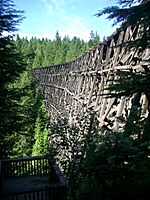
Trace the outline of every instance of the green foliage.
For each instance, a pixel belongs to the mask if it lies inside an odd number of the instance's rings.
[[[5,32],[11,33],[17,30],[16,26],[19,24],[20,24],[21,20],[23,19],[22,14],[24,12],[20,11],[19,11],[14,8],[13,1],[11,0],[1,0],[0,3],[0,37],[3,36],[4,31]]]
[[[150,102],[149,89],[149,72],[145,70],[145,73],[121,72],[117,74],[118,78],[113,86],[109,87],[110,93],[108,97],[118,97],[125,96],[130,97],[135,94],[129,116],[127,120],[122,119],[125,125],[122,131],[117,133],[106,130],[99,130],[96,113],[91,110],[87,114],[77,125],[70,125],[66,119],[61,119],[49,125],[49,121],[41,95],[36,91],[32,73],[32,67],[57,64],[74,59],[89,48],[99,43],[99,36],[95,33],[91,32],[91,37],[89,42],[85,42],[76,37],[71,40],[67,37],[62,39],[57,30],[55,40],[40,39],[32,38],[30,41],[25,38],[21,39],[18,35],[15,41],[9,37],[2,37],[3,30],[11,31],[15,30],[15,26],[21,19],[18,12],[13,9],[9,9],[10,4],[3,0],[0,5],[4,7],[5,12],[1,11],[0,24],[2,27],[0,34],[0,62],[1,67],[0,112],[0,145],[1,157],[8,156],[13,156],[24,157],[34,155],[43,155],[48,154],[52,159],[56,159],[60,164],[69,182],[70,192],[68,198],[71,199],[89,200],[96,199],[145,199],[149,193],[150,177],[150,162],[149,158],[150,154],[150,111],[148,107],[148,116],[141,117],[141,109],[140,98],[143,93],[147,97],[148,103]],[[149,8],[149,1],[144,1],[140,4],[135,4],[134,0],[130,1],[120,0],[120,5],[126,6],[121,8],[117,7],[106,8],[98,16],[102,14],[109,14],[109,19],[116,18],[116,23],[123,22],[122,26],[126,26],[130,24],[131,26],[142,25],[142,37],[134,43],[143,48],[149,46],[149,14],[145,15]],[[136,15],[139,9],[141,9],[140,14]]]
[[[114,198],[119,199],[124,199],[128,198],[139,199],[145,198],[148,194],[148,186],[150,182],[149,166],[150,162],[148,157],[143,152],[136,140],[129,136],[124,133],[106,133],[101,139],[101,144],[98,148],[96,152],[94,152],[94,156],[90,163],[90,168],[88,176],[92,174],[96,184],[98,188],[96,190],[99,188],[99,193],[101,197],[102,194],[103,199],[110,199]],[[144,180],[146,176],[148,181],[146,185]]]
[[[35,124],[35,133],[34,138],[35,142],[33,146],[32,153],[33,156],[47,155],[48,154],[49,156],[49,135],[48,124],[49,120],[47,112],[44,105],[43,99],[39,96],[42,96],[39,94],[38,98],[39,104],[37,108],[37,116]]]
[[[0,76],[1,80],[0,87],[0,150],[0,158],[7,157],[24,157],[32,155],[33,146],[36,138],[35,135],[39,133],[42,138],[42,131],[47,132],[46,126],[48,122],[48,119],[43,109],[40,110],[41,104],[41,98],[36,91],[35,83],[32,72],[32,65],[34,61],[35,51],[34,42],[39,43],[32,38],[30,43],[26,38],[21,39],[17,35],[15,42],[9,34],[16,30],[16,26],[22,19],[22,11],[16,11],[11,0],[7,1],[3,0],[0,3],[1,10],[0,8]],[[4,31],[8,33],[8,36],[3,36]],[[41,149],[43,148],[47,149],[48,148],[42,145]],[[41,111],[41,114],[37,113]],[[45,130],[43,127],[45,124]],[[40,133],[37,127],[39,127]],[[42,119],[45,118],[45,121]]]
[[[59,64],[69,61],[73,60],[90,48],[98,44],[100,41],[99,35],[97,33],[93,34],[88,42],[86,42],[80,39],[81,38],[74,37],[71,39],[67,36],[65,36],[62,40],[58,31],[57,30],[55,40],[41,39],[33,38],[30,40],[25,39],[27,38],[20,38],[19,35],[16,38],[15,42],[19,48],[22,53],[27,56],[30,57],[31,65],[34,67],[41,67],[50,65]]]
[[[8,34],[16,30],[16,25],[22,20],[21,11],[16,11],[13,6],[11,1],[2,0],[0,3],[1,10],[0,8],[0,77],[1,81],[0,86],[0,153],[0,157],[4,157],[10,155],[12,146],[15,143],[12,139],[12,135],[16,132],[21,132],[23,128],[24,118],[22,114],[22,107],[19,102],[21,98],[25,95],[24,89],[22,88],[15,87],[15,82],[19,79],[20,75],[25,69],[25,64],[22,57],[18,52],[16,47],[13,42],[12,37]],[[5,30],[8,36],[3,36]]]
[[[62,63],[74,59],[89,48],[88,43],[75,37],[71,40],[67,37],[61,38],[57,30],[56,37],[53,41],[46,39],[42,39],[32,38],[30,41],[26,38],[20,38],[18,34],[15,40],[10,36],[0,38],[1,50],[0,58],[1,60],[1,94],[0,98],[1,106],[1,124],[0,130],[2,134],[0,135],[1,147],[1,156],[6,157],[6,156],[13,157],[25,157],[33,155],[49,154],[49,146],[48,142],[49,138],[48,123],[49,120],[44,107],[41,97],[36,90],[34,79],[32,72],[33,67],[49,65]],[[1,6],[5,7],[2,9],[0,21],[2,30],[1,31],[1,36],[4,30],[10,32],[16,30],[15,26],[24,18],[21,15],[23,11],[17,11],[13,8],[12,1],[7,2],[5,1],[1,1]]]
[[[98,137],[96,137],[97,133],[96,131],[97,125],[94,120],[95,116],[90,114],[86,117],[88,118],[83,118],[83,120],[79,126],[72,125],[68,123],[67,119],[59,119],[55,122],[50,124],[50,138],[49,138],[51,150],[50,149],[51,154],[51,158],[52,157],[57,160],[63,170],[63,171],[69,182],[70,191],[68,197],[68,198],[72,199],[82,199],[82,195],[85,197],[82,193],[86,193],[86,197],[88,195],[87,192],[84,187],[85,187],[86,183],[88,183],[86,177],[85,170],[88,166],[87,160],[86,160],[88,157],[88,160],[92,159],[93,154],[90,153],[95,149],[95,148],[98,141]]]
[[[36,107],[36,96],[35,85],[32,78],[32,73],[29,67],[26,67],[26,70],[22,75],[14,84],[14,86],[20,88],[24,88],[25,94],[27,94],[22,97],[21,96],[19,103],[22,109],[21,111],[22,113],[23,119],[24,119],[22,123],[22,128],[21,132],[16,131],[13,135],[12,140],[16,141],[12,147],[12,157],[18,156],[19,157],[24,157],[31,156],[32,152],[32,146],[34,142],[34,131],[35,123],[37,115]]]
[[[92,200],[93,199],[130,199],[128,198],[137,199],[145,199],[149,195],[150,175],[149,171],[150,163],[149,157],[150,153],[149,147],[150,143],[150,132],[147,128],[146,137],[142,134],[145,126],[143,122],[141,124],[141,117],[134,111],[134,124],[131,120],[126,121],[124,130],[121,132],[114,132],[106,130],[98,130],[98,123],[96,119],[96,114],[89,111],[89,114],[81,122],[78,126],[70,126],[66,119],[61,119],[51,125],[50,130],[50,137],[51,157],[57,160],[64,172],[69,182],[69,189],[68,199]]]
[[[100,42],[100,38],[98,34],[97,35],[97,31],[94,35],[94,33],[92,30],[90,34],[89,47],[92,47],[98,45]]]
[[[133,38],[136,40],[128,42],[127,43],[128,48],[139,47],[143,49],[148,48],[150,44],[150,11],[149,13],[150,7],[150,1],[148,0],[119,0],[118,3],[119,5],[117,6],[107,7],[103,9],[103,10],[96,14],[98,17],[104,14],[107,14],[109,20],[114,19],[114,25],[119,23],[123,28],[128,26],[140,28],[139,35],[139,37]]]

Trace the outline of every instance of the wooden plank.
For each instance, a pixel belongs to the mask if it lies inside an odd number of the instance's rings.
[[[98,109],[97,108],[98,103],[100,98],[100,95],[104,87],[104,77],[101,77],[101,83],[99,84],[100,86],[98,90],[97,97],[95,103],[94,110]]]
[[[118,118],[121,116],[124,108],[126,98],[124,97],[122,97],[119,104],[118,104],[116,117],[115,118],[114,127],[113,125],[113,130],[118,131],[119,122]]]
[[[91,80],[92,84],[91,82],[91,88],[88,100],[87,106],[89,106],[91,102],[92,97],[95,85],[96,80],[96,76],[95,75],[92,82]]]
[[[116,99],[117,98],[113,98],[109,99],[109,101],[107,107],[103,116],[102,117],[104,120],[106,118],[113,104]]]

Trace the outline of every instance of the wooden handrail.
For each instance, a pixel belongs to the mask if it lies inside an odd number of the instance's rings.
[[[48,174],[50,170],[49,162],[49,158],[46,156],[34,156],[36,157],[24,158],[20,158],[6,159],[2,159],[1,162],[1,172],[3,177],[6,178],[13,177],[28,176],[37,175]]]
[[[36,160],[34,159],[39,160],[46,158],[47,159],[49,158],[46,156],[32,156],[34,157],[21,158],[17,158],[5,159],[1,159],[2,162],[6,162],[15,161],[23,161]]]
[[[9,199],[19,199],[30,200],[28,199],[37,200],[48,200],[46,199],[55,200],[55,199],[66,200],[67,198],[67,183],[55,161],[51,161],[48,156],[35,156],[37,157],[23,158],[3,159],[1,161],[0,159],[2,176],[0,180],[0,199],[4,200]],[[18,184],[18,183],[22,183],[23,180],[27,185],[27,189],[24,185],[21,190],[17,190]],[[35,179],[42,182],[39,184],[34,184]],[[12,189],[14,186],[11,186],[10,183],[17,183],[15,186],[16,188]]]

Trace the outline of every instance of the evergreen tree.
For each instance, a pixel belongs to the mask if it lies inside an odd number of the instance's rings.
[[[36,87],[33,72],[32,64],[34,60],[34,54],[35,56],[34,49],[36,49],[34,46],[36,43],[38,48],[39,46],[43,49],[46,44],[44,44],[48,41],[42,39],[42,41],[34,38],[32,38],[30,43],[26,38],[19,39],[19,35],[14,43],[17,43],[17,48],[20,53],[23,54],[26,65],[27,63],[26,69],[15,83],[16,87],[20,88],[24,88],[26,92],[26,95],[20,99],[20,103],[22,107],[22,114],[24,117],[24,128],[21,133],[16,132],[13,136],[15,143],[13,147],[12,152],[13,156],[22,157],[28,157],[34,155],[46,154],[48,147],[47,149],[48,143],[48,131],[47,124],[49,120],[44,109],[44,105],[42,104],[42,100],[41,96],[36,89]],[[21,39],[21,45],[18,44],[19,41],[19,44]]]
[[[69,49],[66,56],[66,60],[69,61],[70,61],[76,58],[82,53],[81,42],[80,38],[74,37],[73,38],[70,42],[69,45]]]
[[[25,64],[21,56],[17,51],[16,47],[13,42],[11,35],[16,29],[16,25],[18,25],[22,19],[22,12],[15,10],[11,0],[1,0],[0,3],[0,80],[1,78],[0,85],[0,158],[10,155],[13,141],[11,138],[14,133],[22,131],[24,118],[22,115],[22,108],[19,104],[20,98],[24,95],[24,91],[22,89],[15,87],[15,83],[18,78],[25,68]],[[9,34],[8,36],[4,36],[4,32]]]
[[[36,67],[48,66],[56,64],[64,63],[64,62],[72,60],[76,58],[83,53],[90,47],[92,47],[98,44],[99,42],[99,36],[96,31],[91,41],[87,42],[76,37],[70,40],[68,36],[65,36],[62,40],[58,31],[57,30],[55,40],[42,39],[32,38],[28,41],[27,38],[20,38],[18,34],[15,41],[15,43],[18,47],[20,52],[27,57],[29,57],[29,60],[27,59],[31,64],[33,68]]]
[[[59,44],[61,41],[61,37],[58,31],[57,30],[55,37],[56,42]]]
[[[44,57],[43,66],[49,66],[54,64],[54,60],[56,52],[55,46],[55,42],[53,41],[47,41],[44,52]]]
[[[138,47],[142,48],[144,49],[149,47],[150,45],[150,11],[149,13],[150,7],[150,1],[148,0],[120,0],[118,1],[117,1],[119,5],[117,6],[107,7],[103,9],[103,10],[96,14],[96,16],[100,16],[104,14],[107,14],[109,20],[114,19],[114,24],[112,25],[115,25],[119,23],[123,29],[124,28],[128,26],[135,27],[136,27],[140,29],[139,33],[139,37],[137,38],[132,42],[130,40],[130,44],[128,41],[127,45],[129,48]]]
[[[56,47],[55,45],[56,49],[55,53],[54,62],[55,64],[59,64],[63,63],[65,59],[63,53],[64,52],[63,45],[62,46],[61,42],[58,44],[59,43],[55,43]]]
[[[33,67],[38,67],[43,65],[44,58],[43,54],[44,56],[44,52],[43,49],[44,51],[44,46],[43,46],[41,41],[39,40],[38,40],[35,52],[35,56],[33,62]]]
[[[93,29],[90,34],[90,39],[88,43],[90,48],[94,46],[95,46],[100,43],[100,38],[97,32],[94,34]]]
[[[36,96],[37,100],[37,106],[36,111],[37,109],[37,115],[35,123],[35,130],[34,128],[35,133],[34,138],[35,142],[34,142],[32,151],[32,155],[36,156],[45,155],[49,153],[49,132],[48,128],[49,120],[48,116],[43,100],[42,96],[38,91]]]

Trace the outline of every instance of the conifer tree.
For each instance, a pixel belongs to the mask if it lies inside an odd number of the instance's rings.
[[[150,7],[150,1],[148,0],[118,0],[118,6],[115,6],[107,7],[97,13],[96,16],[100,16],[106,14],[108,15],[107,19],[111,20],[115,20],[114,21],[113,25],[120,24],[122,28],[129,26],[140,28],[140,33],[139,31],[140,36],[133,41],[135,42],[132,42],[128,43],[128,47],[131,48],[135,47],[139,47],[144,49],[149,47],[150,45],[150,11],[149,13]]]
[[[93,29],[90,34],[90,39],[88,43],[90,48],[94,46],[98,45],[99,41],[100,43],[100,38],[98,34],[96,33],[98,32],[94,33],[93,31]]]
[[[25,68],[25,64],[21,56],[17,51],[12,39],[12,33],[16,30],[16,26],[21,22],[22,18],[22,12],[15,10],[12,0],[1,0],[0,3],[0,80],[1,78],[0,85],[0,158],[10,155],[13,141],[11,138],[15,132],[21,132],[23,127],[22,123],[23,123],[22,109],[19,104],[19,99],[23,96],[24,92],[22,89],[15,87],[15,83],[18,78]],[[8,34],[8,36],[4,36],[4,32]]]

